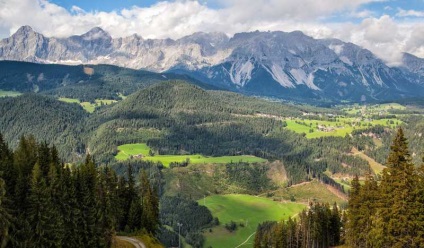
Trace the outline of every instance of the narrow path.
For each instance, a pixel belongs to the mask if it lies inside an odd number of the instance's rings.
[[[246,243],[247,243],[252,236],[255,235],[256,232],[253,233],[242,243],[235,247],[236,248],[237,248],[244,245]]]
[[[146,248],[146,247],[140,240],[130,237],[121,236],[117,236],[118,239],[126,241],[130,243],[136,248]]]

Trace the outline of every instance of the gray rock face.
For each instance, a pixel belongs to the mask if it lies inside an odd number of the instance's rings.
[[[233,88],[246,93],[282,97],[290,96],[296,98],[316,98],[332,100],[348,100],[353,101],[391,99],[395,98],[424,95],[424,60],[409,54],[404,54],[404,65],[397,68],[388,66],[369,51],[353,44],[334,39],[317,40],[305,35],[299,31],[289,33],[283,32],[261,32],[239,33],[230,38],[222,33],[195,33],[177,40],[167,39],[145,39],[135,34],[129,37],[113,39],[109,34],[100,28],[94,28],[85,34],[72,36],[64,39],[47,38],[25,25],[9,38],[0,41],[0,59],[47,63],[76,64],[86,63],[97,64],[110,64],[137,69],[146,69],[159,72],[170,71],[189,74],[196,78],[209,83]]]

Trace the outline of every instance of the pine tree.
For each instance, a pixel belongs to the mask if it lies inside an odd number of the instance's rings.
[[[80,208],[81,215],[79,221],[78,225],[80,226],[80,236],[84,245],[90,247],[96,247],[99,243],[99,235],[97,227],[98,209],[98,201],[96,193],[97,185],[97,173],[94,162],[91,156],[87,154],[86,158],[85,163],[80,166],[79,174],[77,180],[78,184],[77,188],[78,196],[77,196]]]
[[[359,179],[356,174],[351,183],[351,189],[349,193],[349,197],[347,217],[346,230],[346,240],[348,244],[352,247],[360,247],[360,242],[357,234],[361,232],[359,224],[360,218],[360,208],[361,204],[360,193],[361,186],[359,183]]]
[[[79,231],[78,221],[81,217],[81,213],[79,207],[79,203],[77,197],[75,177],[71,172],[70,168],[64,168],[62,172],[61,180],[60,180],[62,192],[60,196],[60,208],[63,215],[64,231],[64,238],[63,247],[67,248],[78,247],[82,247],[83,243],[79,234],[78,229]],[[77,170],[74,167],[73,170]]]
[[[6,186],[4,181],[0,176],[0,247],[2,248],[6,247],[8,243],[10,238],[9,234],[10,228],[12,224],[12,214],[11,216],[10,211],[7,207],[7,204],[5,204],[7,200],[6,195]],[[1,173],[0,171],[0,175],[1,177]]]
[[[0,132],[0,172],[2,172],[2,177],[5,182],[5,190],[7,194],[8,198],[14,195],[15,188],[18,175],[17,171],[13,165],[13,155],[9,148],[3,139],[3,138]]]
[[[335,246],[340,244],[341,229],[342,225],[341,219],[341,215],[339,211],[338,207],[336,203],[334,203],[332,208],[331,211],[330,221],[329,232],[330,236],[329,245],[331,246]]]
[[[113,237],[115,233],[115,227],[116,223],[112,205],[114,201],[115,189],[113,186],[110,170],[107,166],[100,174],[99,187],[98,193],[99,195],[99,215],[100,215],[98,227],[99,229],[101,243],[98,245],[105,247],[111,247]]]
[[[372,247],[372,240],[375,236],[372,234],[373,222],[376,212],[377,203],[378,199],[378,185],[374,178],[371,174],[371,171],[368,171],[365,177],[365,181],[363,186],[361,187],[359,196],[361,200],[361,203],[359,209],[359,213],[358,228],[360,232],[356,234],[359,241],[360,247]]]
[[[159,226],[159,202],[158,197],[155,192],[150,185],[146,172],[143,169],[140,174],[141,190],[142,209],[141,222],[143,227],[151,234],[155,235]]]
[[[417,217],[416,220],[416,234],[417,232],[416,242],[417,246],[422,247],[424,247],[424,210],[423,212],[424,206],[424,157],[423,157],[421,166],[417,169],[416,175],[417,181],[417,186],[414,194],[415,196],[415,203],[414,212]]]
[[[29,221],[32,231],[31,244],[35,247],[61,247],[61,238],[55,235],[56,229],[57,214],[54,209],[53,204],[49,190],[47,186],[45,178],[43,178],[41,169],[38,163],[35,164],[32,175],[29,199],[29,207],[28,211]]]
[[[375,228],[376,239],[378,239],[378,245],[389,247],[410,247],[414,246],[417,235],[416,217],[414,215],[414,192],[417,180],[414,175],[414,169],[408,149],[407,142],[402,129],[400,127],[393,141],[388,159],[386,164],[387,168],[383,170],[382,179],[379,192],[380,198],[377,214],[377,218],[374,226]]]

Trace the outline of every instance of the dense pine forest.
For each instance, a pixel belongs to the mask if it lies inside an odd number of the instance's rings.
[[[357,175],[352,182],[352,186],[349,196],[348,208],[341,212],[335,203],[331,208],[329,204],[311,203],[308,209],[304,211],[296,218],[280,222],[267,222],[259,225],[256,234],[254,247],[330,247],[344,243],[351,247],[424,247],[424,163],[418,166],[414,166],[408,148],[408,144],[401,127],[397,133],[392,143],[386,164],[387,168],[383,170],[381,177],[377,180],[371,173],[367,173],[364,183],[360,184]]]
[[[159,199],[156,188],[151,186],[145,171],[141,170],[140,174],[135,176],[131,165],[127,166],[126,177],[119,176],[109,167],[97,167],[93,158],[88,154],[84,162],[76,166],[64,164],[58,155],[57,149],[44,143],[38,143],[33,137],[21,138],[17,147],[14,151],[10,150],[0,134],[0,247],[111,247],[117,232],[134,232],[141,231],[156,235],[159,229]]]

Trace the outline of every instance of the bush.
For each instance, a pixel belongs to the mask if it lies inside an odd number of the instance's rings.
[[[225,228],[229,231],[232,232],[236,230],[237,229],[237,225],[236,222],[232,221],[229,223],[225,224]]]

